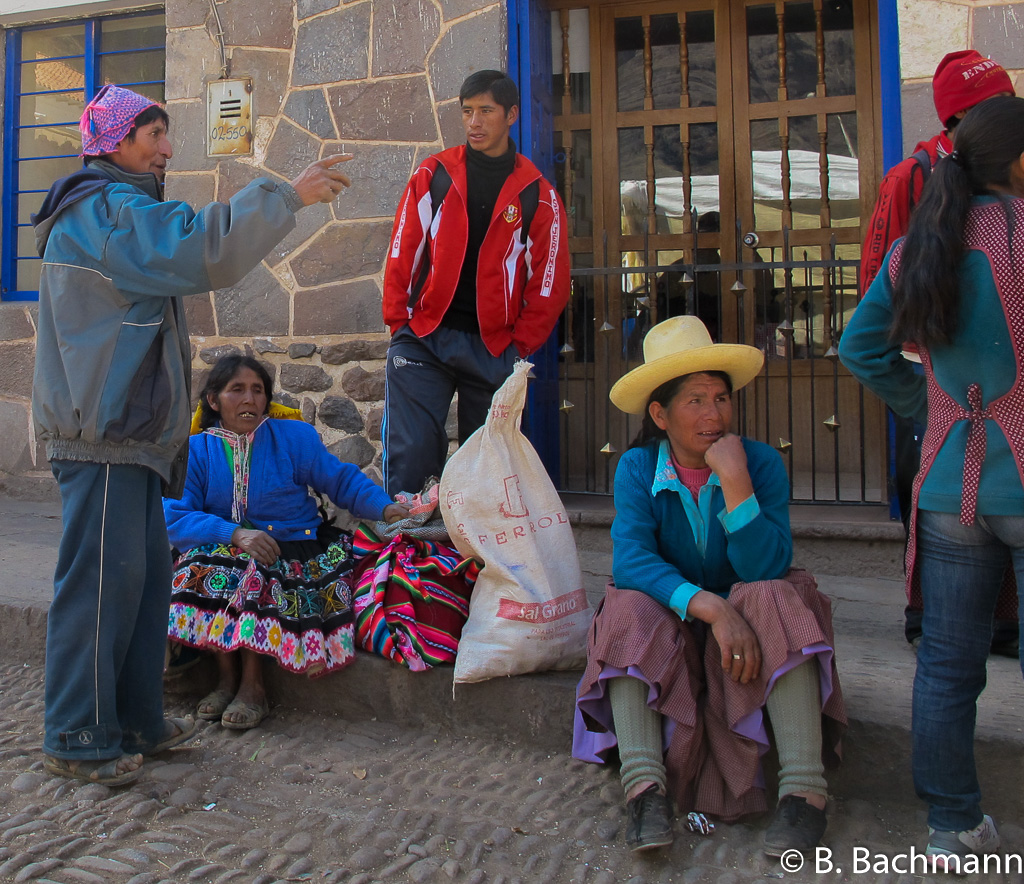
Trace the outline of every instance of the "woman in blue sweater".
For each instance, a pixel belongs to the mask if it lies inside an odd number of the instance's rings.
[[[626,842],[634,851],[663,847],[673,842],[670,795],[680,810],[712,814],[728,820],[767,809],[758,761],[769,746],[764,711],[770,717],[781,764],[778,806],[765,835],[765,853],[776,857],[788,850],[810,851],[818,844],[826,826],[823,751],[831,760],[846,719],[833,660],[830,606],[808,573],[790,570],[792,546],[788,512],[789,482],[779,455],[767,445],[731,433],[732,393],[757,377],[764,357],[755,347],[714,343],[699,318],[679,315],[653,327],[644,340],[644,363],[615,383],[609,397],[623,412],[645,415],[639,437],[619,461],[615,478],[616,517],[613,526],[613,580],[595,619],[588,650],[588,664],[579,689],[573,755],[588,761],[606,761],[617,747],[627,806]]]
[[[228,356],[215,363],[200,395],[200,432],[190,438],[189,465],[183,498],[164,502],[170,543],[183,552],[173,571],[169,638],[196,647],[218,651],[219,677],[216,689],[199,703],[198,716],[237,730],[257,725],[268,712],[259,655],[270,655],[289,671],[318,676],[344,667],[354,659],[351,596],[348,574],[352,567],[349,535],[323,522],[311,490],[323,494],[358,518],[395,521],[408,513],[353,465],[342,463],[325,448],[315,429],[299,420],[268,419],[273,382],[265,368],[252,357]]]
[[[986,663],[1000,587],[1011,564],[1020,588],[1024,574],[1024,394],[1021,366],[1024,362],[1024,98],[996,96],[971,109],[957,127],[952,154],[936,164],[903,240],[896,243],[842,336],[839,358],[862,383],[885,400],[895,412],[927,423],[920,469],[915,482],[907,560],[908,593],[919,586],[924,603],[923,634],[918,652],[913,697],[913,769],[916,792],[929,805],[927,853],[948,869],[997,849],[1000,842],[991,817],[982,813],[973,750],[976,702],[986,683]],[[926,376],[916,375],[899,353],[904,339],[918,344]]]

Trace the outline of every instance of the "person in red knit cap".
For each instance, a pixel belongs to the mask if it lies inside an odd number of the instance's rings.
[[[859,293],[862,298],[883,265],[888,252],[895,241],[906,234],[911,213],[935,164],[951,152],[953,130],[969,109],[995,96],[1014,95],[1013,83],[1003,66],[969,48],[946,54],[938,64],[932,81],[934,102],[943,131],[926,141],[918,142],[913,154],[889,170],[883,179],[876,204],[868,225],[861,258]],[[923,429],[911,419],[895,416],[895,486],[904,525],[908,527],[913,481],[918,469]],[[1016,657],[1018,628],[1015,620],[997,620],[992,651]],[[916,648],[921,636],[921,606],[915,600],[906,609],[905,636]],[[903,354],[913,361],[919,361],[915,347],[908,343]]]

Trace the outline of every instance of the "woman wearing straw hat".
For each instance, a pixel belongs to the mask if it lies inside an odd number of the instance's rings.
[[[839,735],[847,722],[834,663],[830,605],[807,572],[791,570],[792,544],[788,513],[789,483],[781,459],[771,447],[731,433],[732,394],[758,376],[764,355],[749,345],[715,344],[698,318],[678,315],[653,327],[644,339],[644,363],[621,378],[610,391],[611,402],[628,414],[644,414],[641,432],[619,461],[615,478],[616,517],[612,529],[614,574],[591,630],[587,669],[579,685],[573,755],[586,761],[605,762],[617,748],[627,807],[626,843],[636,852],[666,846],[672,843],[672,800],[680,811],[706,813],[728,821],[768,809],[758,762],[768,745],[765,711],[771,722],[780,761],[779,802],[765,836],[765,853],[777,857],[787,850],[812,851],[824,834],[826,793],[822,759],[837,760]]]

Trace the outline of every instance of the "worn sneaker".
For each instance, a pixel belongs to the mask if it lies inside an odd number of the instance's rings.
[[[625,837],[626,843],[633,851],[638,852],[669,846],[673,843],[672,812],[671,803],[667,795],[660,792],[657,784],[652,784],[646,790],[627,802],[627,825]]]
[[[807,802],[805,798],[792,795],[784,795],[780,800],[764,837],[764,853],[770,857],[780,857],[789,850],[796,850],[802,853],[811,851],[818,846],[827,826],[826,810],[820,810]]]
[[[986,814],[979,825],[969,831],[953,831],[935,830],[929,826],[929,839],[925,854],[932,857],[932,867],[937,872],[960,872],[960,867],[965,859],[971,856],[979,856],[995,852],[1000,847],[1000,839],[991,816]],[[959,857],[957,861],[951,861],[950,857]]]

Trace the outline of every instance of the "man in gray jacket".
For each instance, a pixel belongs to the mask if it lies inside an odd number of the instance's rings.
[[[63,531],[48,622],[46,671],[45,768],[52,774],[111,785],[129,783],[140,776],[144,756],[156,754],[192,738],[197,727],[191,718],[163,718],[162,670],[169,604],[171,563],[161,495],[179,496],[185,474],[190,405],[190,347],[181,297],[235,284],[295,226],[294,214],[305,205],[331,201],[350,180],[333,166],[348,157],[340,154],[313,163],[289,184],[258,178],[225,203],[213,203],[196,213],[187,204],[162,199],[166,165],[171,156],[168,114],[152,100],[117,86],[105,86],[87,107],[80,123],[86,168],[55,183],[33,221],[42,264],[33,397],[35,432],[45,446],[62,497]]]

